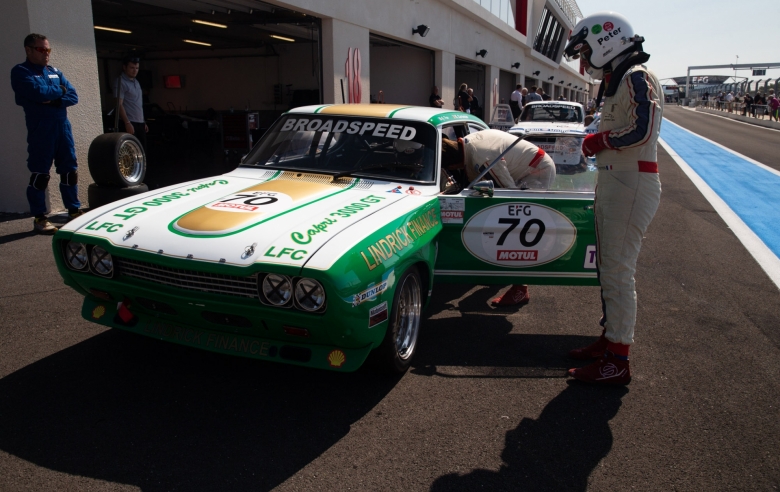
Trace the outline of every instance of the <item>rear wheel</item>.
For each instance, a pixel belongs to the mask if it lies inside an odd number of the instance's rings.
[[[417,347],[417,340],[421,323],[422,301],[422,286],[419,274],[415,267],[410,267],[400,278],[395,290],[392,310],[383,342],[372,354],[375,366],[382,372],[397,373],[403,373],[409,368]]]
[[[90,209],[94,209],[112,202],[149,191],[148,186],[142,183],[135,186],[120,188],[101,186],[94,183],[89,185],[88,190],[88,200]]]
[[[88,166],[95,183],[101,186],[126,187],[138,185],[142,183],[146,173],[146,157],[142,146],[138,139],[132,135],[125,133],[109,133],[98,136],[92,141],[88,153]]]

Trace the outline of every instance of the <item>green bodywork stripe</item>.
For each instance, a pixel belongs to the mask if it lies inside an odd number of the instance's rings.
[[[452,111],[450,112],[437,114],[427,121],[435,126],[437,126],[443,123],[455,121],[471,121],[479,123],[483,125],[485,124],[484,121],[468,113],[457,111]]]
[[[349,190],[356,186],[361,180],[357,178],[347,187],[338,191],[289,209],[267,218],[235,231],[223,234],[215,235],[200,235],[180,232],[174,228],[174,224],[180,219],[191,212],[196,209],[191,210],[185,213],[171,221],[168,226],[169,231],[179,236],[204,239],[225,237],[240,233],[286,214],[320,201],[334,196]]]
[[[314,110],[314,112],[315,114],[320,112],[322,110],[331,105],[323,105]]]
[[[399,111],[406,109],[412,108],[414,106],[406,106],[408,107],[403,107],[395,110],[391,112],[388,116],[390,118],[391,118]]]

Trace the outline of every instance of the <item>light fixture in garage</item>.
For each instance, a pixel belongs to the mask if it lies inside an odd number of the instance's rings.
[[[412,33],[414,34],[418,34],[422,37],[426,37],[430,30],[431,29],[427,26],[422,24],[413,29]]]
[[[547,79],[550,81],[554,80],[554,76],[551,76]]]
[[[572,86],[572,83],[570,83],[566,86],[570,86],[568,87]]]
[[[564,80],[562,80],[558,82],[560,83],[558,84],[563,84],[564,82]]]
[[[512,63],[511,67],[516,69],[517,67],[518,69],[521,64],[520,62],[517,62],[513,64]]]
[[[107,27],[101,26],[94,26],[94,29],[114,32],[127,34],[131,34],[132,32],[133,31],[127,30]]]
[[[488,52],[487,51],[486,49],[481,49],[480,51],[476,52],[476,56],[480,56],[484,58]]]
[[[533,72],[533,75],[536,76],[540,75],[540,71],[537,71]]]
[[[228,26],[224,24],[222,24],[194,19],[193,18],[193,22],[199,24],[204,25],[221,28],[227,28]]]
[[[281,40],[289,42],[295,42],[295,40],[291,38],[286,37],[272,34],[270,37]]]
[[[213,46],[209,43],[208,43],[197,41],[186,39],[182,40],[186,43],[200,45],[205,46],[209,46],[207,47]]]

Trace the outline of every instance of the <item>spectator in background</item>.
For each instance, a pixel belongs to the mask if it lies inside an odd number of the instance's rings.
[[[522,95],[521,102],[521,110],[523,106],[524,107],[527,102],[528,89],[527,88],[523,88],[521,92],[521,97]]]
[[[780,116],[778,113],[780,112],[780,100],[772,94],[769,94],[768,105],[770,113],[770,122],[774,118],[776,122],[780,120],[778,117]]]
[[[142,88],[137,80],[140,58],[133,56],[124,57],[122,68],[122,73],[113,83],[114,98],[118,98],[118,110],[121,123],[120,130],[135,136],[140,142],[142,146],[146,151],[146,135],[148,128],[145,122],[143,111],[143,95]]]
[[[540,94],[539,94],[536,86],[532,86],[530,89],[528,94],[526,98],[526,103],[538,101],[542,101],[542,98]]]
[[[470,113],[480,118],[482,117],[482,109],[479,104],[479,101],[477,97],[473,95],[473,89],[468,87],[467,92],[470,99],[469,105]]]
[[[522,84],[517,84],[515,89],[512,93],[510,97],[510,106],[512,113],[513,117],[516,121],[520,114],[522,106],[522,89]]]
[[[766,104],[765,100],[760,92],[756,92],[756,94],[753,99],[753,117],[757,117],[757,115],[763,116],[764,106]]]
[[[442,99],[439,93],[439,89],[436,85],[432,87],[432,92],[429,98],[429,106],[436,108],[442,108],[444,104]]]
[[[537,95],[538,93],[543,101],[547,101],[551,100],[551,96],[545,93],[545,92],[541,87],[537,89]]]
[[[743,115],[746,116],[749,114],[752,114],[752,110],[753,100],[752,95],[751,97],[749,93],[746,93],[743,99],[744,105],[743,111]]]
[[[457,94],[458,110],[470,113],[470,103],[471,99],[467,92],[468,88],[467,83],[462,83]]]
[[[727,108],[729,112],[733,112],[733,105],[734,97],[731,91],[726,94],[724,98],[726,102]]]

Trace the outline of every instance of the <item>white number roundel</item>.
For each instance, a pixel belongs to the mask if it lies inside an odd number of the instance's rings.
[[[206,205],[206,208],[219,211],[243,213],[261,213],[265,214],[272,213],[278,210],[287,209],[292,203],[292,198],[284,193],[272,191],[244,191],[223,197],[216,201]]]
[[[533,203],[506,203],[486,208],[471,217],[463,229],[462,240],[465,247],[472,255],[487,263],[512,268],[523,268],[541,265],[555,260],[565,254],[574,245],[577,232],[575,226],[566,216],[551,208]]]

